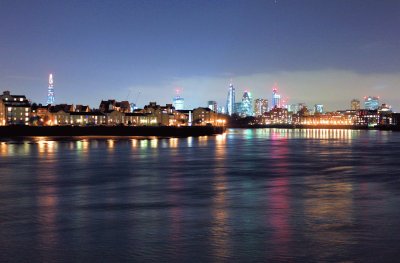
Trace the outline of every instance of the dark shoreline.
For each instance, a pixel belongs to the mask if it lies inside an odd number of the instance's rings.
[[[86,127],[76,126],[45,126],[41,127],[29,126],[2,126],[0,129],[0,138],[27,137],[41,136],[58,137],[87,136],[131,136],[180,137],[203,136],[221,134],[226,131],[225,127],[201,126],[179,127],[163,126],[159,127],[149,126],[142,126],[138,127],[130,126],[90,126]]]
[[[90,136],[132,136],[155,137],[179,137],[202,136],[221,134],[225,132],[227,128],[250,129],[268,128],[289,129],[338,129],[361,130],[377,130],[400,131],[400,127],[396,126],[380,126],[374,127],[347,125],[338,125],[334,126],[320,125],[285,125],[245,125],[224,127],[204,126],[177,127],[169,126],[142,126],[138,127],[132,126],[89,126],[85,127],[77,126],[44,126],[40,127],[34,126],[0,126],[0,138],[29,137],[41,136],[56,137]]]

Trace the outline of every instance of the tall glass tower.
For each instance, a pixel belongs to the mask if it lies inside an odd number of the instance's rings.
[[[174,106],[176,110],[183,110],[184,108],[184,98],[183,98],[178,95],[177,96],[173,98],[173,106]]]
[[[184,108],[184,97],[183,99],[180,95],[181,90],[182,89],[178,88],[176,90],[176,95],[173,99],[173,105],[176,111],[177,110],[183,110]]]
[[[55,101],[54,91],[53,80],[53,76],[51,73],[49,76],[48,91],[47,100],[47,104],[53,105]]]
[[[229,86],[228,97],[227,96],[226,110],[227,114],[231,116],[235,111],[235,87],[234,89],[232,82]]]
[[[278,86],[276,82],[273,87],[272,104],[272,108],[281,108],[281,96],[282,95],[278,94]]]
[[[242,98],[242,105],[241,116],[245,117],[249,116],[253,116],[253,102],[251,93],[247,91],[245,91]]]

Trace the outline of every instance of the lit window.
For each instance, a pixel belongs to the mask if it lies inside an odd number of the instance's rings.
[[[23,98],[20,98],[21,103],[23,100]]]
[[[8,107],[8,111],[12,111],[12,107]]]
[[[25,111],[28,112],[29,110],[29,108],[25,108]]]

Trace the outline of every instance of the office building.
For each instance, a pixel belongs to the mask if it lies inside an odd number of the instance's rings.
[[[231,116],[232,114],[236,112],[235,109],[235,87],[234,89],[232,82],[229,87],[228,95],[227,99],[226,108],[226,113]]]
[[[375,97],[367,96],[369,97],[364,97],[364,108],[368,110],[377,110],[379,107],[379,97]]]
[[[273,90],[272,99],[272,108],[279,108],[283,107],[281,105],[281,96],[278,92],[278,88],[279,88],[277,83],[275,83],[272,90]]]
[[[247,91],[245,91],[242,98],[241,110],[241,114],[240,114],[242,117],[253,116],[253,102],[251,92]]]
[[[268,100],[266,99],[262,99],[260,98],[255,100],[254,113],[254,114],[256,117],[261,116],[266,112],[268,111]]]
[[[360,101],[356,99],[352,99],[354,100],[351,100],[351,110],[360,110]]]
[[[324,106],[321,104],[315,104],[314,107],[314,114],[322,114],[324,111]]]
[[[215,112],[218,112],[218,108],[217,103],[216,101],[208,101],[207,106],[208,104],[208,108]]]
[[[173,99],[173,106],[174,106],[176,110],[183,110],[184,108],[184,98],[180,97],[180,95],[176,95]]]

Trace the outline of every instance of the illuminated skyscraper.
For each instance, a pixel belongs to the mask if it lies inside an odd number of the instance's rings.
[[[359,110],[360,108],[360,101],[356,99],[353,99],[351,102],[351,110]]]
[[[234,89],[232,82],[229,87],[229,88],[226,106],[226,111],[228,115],[233,115],[231,114],[235,113],[235,87]]]
[[[244,117],[251,116],[253,116],[253,102],[251,93],[249,91],[245,91],[242,98],[241,110],[241,114],[240,115]]]
[[[173,106],[174,106],[176,110],[183,110],[184,108],[184,98],[183,98],[178,95],[177,96],[173,98]]]
[[[53,81],[53,76],[51,73],[49,76],[48,91],[47,100],[47,104],[53,105],[55,102],[54,90]]]
[[[277,83],[275,83],[273,87],[272,104],[272,108],[281,108],[281,96],[282,95],[278,94],[278,88],[279,88]]]
[[[180,97],[180,94],[179,96],[180,91],[178,88],[176,91],[176,95],[173,99],[173,106],[174,106],[176,110],[184,110],[184,98]]]
[[[369,97],[364,97],[364,105],[365,109],[372,110],[377,110],[379,107],[379,97],[375,97],[367,96]]]
[[[255,100],[255,102],[254,113],[256,117],[261,116],[266,112],[268,111],[268,100],[266,99],[259,99],[261,98]]]

